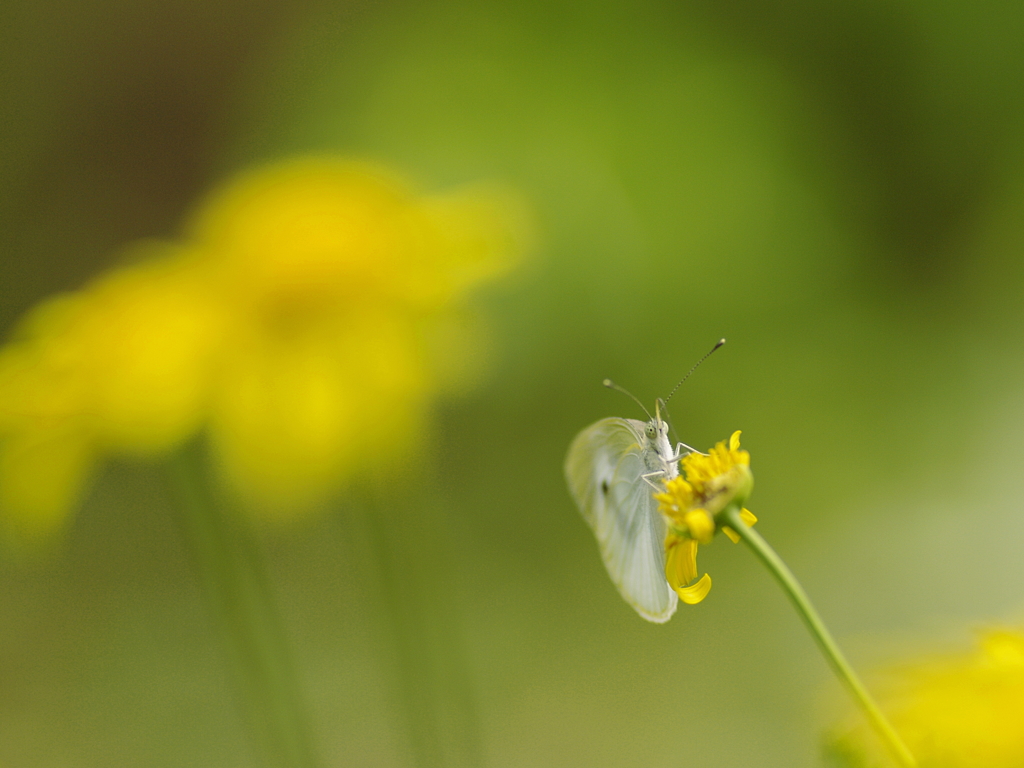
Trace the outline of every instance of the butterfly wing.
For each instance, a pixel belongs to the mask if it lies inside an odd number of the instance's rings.
[[[650,471],[644,456],[644,422],[617,418],[609,418],[597,422],[581,432],[571,444],[564,469],[570,490],[583,516],[594,532],[608,573],[624,599],[649,621],[666,622],[676,610],[677,596],[666,582],[664,545],[665,527],[653,496],[653,489],[641,475]]]

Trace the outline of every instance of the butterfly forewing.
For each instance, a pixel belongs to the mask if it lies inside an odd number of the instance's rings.
[[[606,568],[623,597],[645,618],[658,622],[667,621],[675,611],[677,598],[666,582],[664,574],[664,524],[653,497],[654,489],[642,476],[662,463],[644,438],[645,422],[610,417],[598,422],[581,432],[570,447],[565,466],[568,485],[583,515],[596,536]]]

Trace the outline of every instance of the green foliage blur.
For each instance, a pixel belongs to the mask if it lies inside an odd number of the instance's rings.
[[[298,526],[258,532],[304,694],[323,766],[817,766],[822,733],[850,708],[784,598],[746,552],[721,538],[700,554],[715,583],[709,598],[660,627],[644,623],[618,596],[561,477],[564,452],[576,432],[604,415],[639,417],[635,404],[599,385],[608,376],[652,404],[721,336],[730,341],[674,395],[671,412],[682,440],[705,448],[741,428],[757,485],[749,502],[761,531],[787,559],[860,670],[965,638],[973,626],[1024,619],[1024,517],[1014,491],[1024,452],[1024,7],[997,5],[732,0],[667,3],[184,2],[7,2],[0,14],[0,125],[0,325],[5,330],[45,295],[77,287],[112,263],[120,246],[141,237],[171,237],[202,194],[233,171],[287,156],[330,151],[390,163],[432,190],[484,178],[513,186],[531,203],[538,225],[535,255],[520,273],[477,296],[475,310],[487,326],[486,376],[470,393],[441,402],[421,460],[432,468],[430,488],[398,487],[386,514],[350,497]],[[104,471],[56,550],[36,559],[0,561],[0,766],[258,766],[262,761],[249,736],[158,465],[123,463]]]

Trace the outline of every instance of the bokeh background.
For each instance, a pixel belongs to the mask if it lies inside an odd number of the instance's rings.
[[[376,522],[346,493],[320,514],[258,532],[321,765],[817,766],[822,733],[849,713],[841,692],[784,598],[747,553],[723,540],[701,550],[700,566],[715,579],[710,598],[661,627],[644,623],[617,595],[562,480],[563,454],[576,431],[604,415],[640,416],[632,402],[599,386],[607,375],[647,402],[664,393],[721,336],[730,340],[673,398],[673,417],[684,441],[705,447],[741,428],[758,485],[750,502],[763,533],[794,568],[857,667],[866,671],[929,649],[967,644],[974,627],[1020,621],[1024,598],[1024,523],[1018,491],[1024,454],[1024,11],[1012,4],[838,2],[530,3],[167,2],[7,0],[0,11],[0,250],[0,326],[6,329],[44,296],[81,286],[139,237],[173,237],[203,194],[236,171],[297,154],[332,152],[386,162],[431,190],[484,179],[512,186],[529,202],[535,228],[533,255],[515,275],[475,295],[474,308],[486,322],[482,377],[470,391],[435,403],[433,432],[417,449],[435,469],[429,489],[407,488]],[[175,518],[160,462],[108,462],[55,548],[0,563],[0,764],[7,766],[257,766],[265,759],[247,729],[216,629]],[[372,544],[383,536],[406,540],[410,559],[390,569]]]

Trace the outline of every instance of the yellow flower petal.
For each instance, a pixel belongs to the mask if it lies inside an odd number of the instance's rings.
[[[383,317],[364,316],[333,328],[311,327],[280,340],[263,328],[239,338],[236,346],[225,358],[224,372],[212,408],[210,434],[221,469],[237,492],[249,501],[253,509],[278,517],[308,508],[357,476],[365,481],[393,471],[394,462],[401,460],[421,433],[426,416],[426,396],[429,387],[412,331]]]
[[[737,430],[731,435],[729,443],[729,451],[738,451],[740,444],[740,439],[741,431]]]
[[[692,586],[676,588],[676,592],[680,600],[687,604],[693,605],[699,603],[706,597],[710,590],[712,585],[711,578],[708,574],[704,574],[698,582]]]
[[[692,539],[670,535],[666,548],[666,580],[674,589],[687,584],[697,577],[696,555],[697,549],[697,542]]]
[[[693,495],[692,487],[683,476],[680,475],[664,482],[665,492],[654,494],[654,498],[659,502],[663,514],[673,516],[685,511],[692,505]]]
[[[741,511],[740,516],[742,521],[748,526],[752,526],[757,522],[757,518],[748,510],[744,508]],[[722,530],[733,543],[738,543],[741,539],[740,535],[734,530],[727,526],[723,526]]]
[[[216,352],[221,348],[223,329],[221,305],[188,253],[174,246],[137,246],[133,255],[146,261],[113,271],[85,290],[86,301],[73,330],[73,342],[79,346],[81,375],[86,388],[84,405],[99,443],[115,452],[150,453],[171,450],[198,430],[206,410]]]
[[[667,554],[666,561],[666,578],[670,586],[684,603],[695,604],[703,600],[707,595],[711,587],[710,575],[705,574],[694,584],[688,586],[697,576],[696,554],[698,547],[697,541],[690,538],[680,537],[670,534],[666,543]]]

